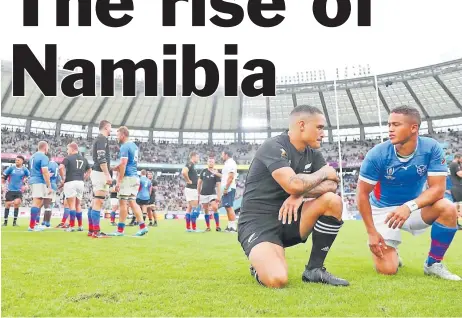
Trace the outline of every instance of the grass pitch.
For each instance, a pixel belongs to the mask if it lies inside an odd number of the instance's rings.
[[[396,277],[377,276],[372,267],[363,224],[358,221],[347,221],[327,258],[326,266],[331,272],[350,281],[351,287],[343,288],[301,283],[301,274],[308,259],[311,243],[290,248],[286,252],[289,269],[289,285],[284,290],[272,290],[260,287],[249,274],[249,266],[235,235],[227,233],[185,233],[183,221],[161,221],[158,228],[151,228],[148,236],[139,238],[129,237],[117,237],[105,239],[86,238],[86,232],[68,233],[55,229],[37,233],[26,232],[27,220],[22,219],[20,228],[2,228],[2,316],[9,316],[462,316],[462,283],[445,281],[423,275],[423,265],[429,246],[429,231],[418,237],[404,234],[400,252],[405,264]],[[445,262],[452,271],[462,275],[462,232],[458,232],[446,256]],[[113,231],[107,220],[102,220],[103,230]],[[125,232],[132,234],[138,229],[128,227]]]

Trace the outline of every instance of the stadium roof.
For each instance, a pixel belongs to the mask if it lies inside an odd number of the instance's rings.
[[[144,97],[142,82],[139,86],[140,94],[135,97],[123,97],[121,91],[121,81],[116,82],[116,93],[114,97],[83,97],[69,98],[60,94],[56,97],[44,97],[30,77],[26,75],[26,97],[12,97],[12,67],[11,62],[2,61],[1,86],[1,112],[2,116],[79,125],[94,125],[104,118],[111,121],[114,126],[125,125],[133,129],[163,131],[209,131],[220,132],[244,130],[255,131],[281,130],[286,128],[288,115],[293,107],[302,104],[310,104],[323,109],[330,127],[337,128],[334,81],[277,86],[277,96],[268,98],[262,97],[250,98],[243,96],[232,98],[226,97],[219,91],[213,96],[207,98],[193,97]],[[462,59],[435,65],[378,76],[379,100],[382,121],[386,121],[390,109],[405,104],[417,107],[424,119],[442,119],[462,116]],[[340,124],[340,128],[349,128],[378,125],[377,104],[374,76],[337,81],[337,88]],[[65,70],[60,70],[58,80],[70,72]]]

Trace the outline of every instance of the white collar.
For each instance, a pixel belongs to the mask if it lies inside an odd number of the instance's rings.
[[[399,157],[398,152],[397,154],[396,146],[393,145],[394,150],[395,154],[399,161],[405,163],[411,160],[415,155],[418,149],[419,143],[419,139],[418,137],[416,147],[412,155],[411,156],[407,158],[403,158]]]

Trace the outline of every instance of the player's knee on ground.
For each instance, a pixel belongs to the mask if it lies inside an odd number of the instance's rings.
[[[395,262],[385,262],[381,261],[383,262],[376,262],[375,267],[376,271],[380,274],[385,275],[393,275],[397,274],[398,270],[398,263],[397,261],[395,265]]]
[[[375,256],[373,256],[376,270],[379,274],[388,275],[393,275],[397,274],[399,265],[399,260],[398,255],[396,251],[393,247],[389,246],[388,245],[388,249],[384,251],[384,253],[383,258],[378,258]]]
[[[271,288],[284,288],[287,284],[288,278],[287,267],[283,258],[280,254],[284,254],[282,247],[276,245],[268,242],[263,242],[253,247],[249,255],[249,259],[253,267],[256,271],[260,282],[265,286]]]
[[[336,194],[331,192],[328,192],[319,197],[327,203],[327,208],[331,215],[339,219],[341,219],[343,208],[342,198]]]
[[[279,262],[273,262],[272,265],[260,266],[253,264],[258,276],[259,281],[266,287],[271,288],[283,288],[287,285],[288,281],[288,275],[287,271],[282,264],[276,264]]]
[[[277,272],[273,272],[264,278],[262,278],[258,273],[260,281],[267,287],[270,288],[283,288],[287,285],[288,281],[288,277],[287,272],[283,271],[279,271]]]

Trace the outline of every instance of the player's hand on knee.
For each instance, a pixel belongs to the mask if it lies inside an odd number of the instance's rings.
[[[387,215],[387,217],[384,224],[388,224],[389,228],[394,228],[392,229],[401,228],[406,221],[409,217],[411,212],[410,211],[409,207],[405,205],[399,207],[394,211]]]
[[[279,217],[278,219],[284,224],[291,224],[292,220],[297,221],[298,217],[298,209],[302,203],[303,201],[303,196],[297,196],[291,195],[290,197],[285,200],[279,211]]]
[[[387,250],[387,247],[383,238],[381,234],[376,231],[372,233],[369,233],[369,245],[371,252],[379,258],[383,258],[383,250]]]

